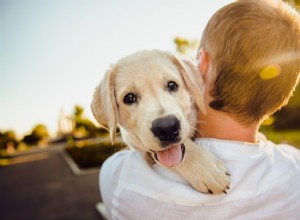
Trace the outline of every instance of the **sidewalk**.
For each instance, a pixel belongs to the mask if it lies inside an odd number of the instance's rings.
[[[31,220],[40,219],[47,220],[53,219],[74,220],[78,219],[98,220],[102,220],[96,209],[96,203],[101,201],[98,185],[98,173],[96,172],[83,175],[74,175],[65,161],[62,155],[60,148],[56,149],[19,157],[17,162],[11,166],[0,167],[0,219],[7,220],[13,220],[26,219]]]

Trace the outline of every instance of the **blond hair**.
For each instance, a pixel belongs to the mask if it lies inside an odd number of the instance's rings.
[[[208,51],[209,57],[212,63],[212,73],[214,77],[212,89],[210,94],[214,100],[209,104],[211,108],[227,112],[244,124],[255,122],[260,122],[286,104],[292,93],[299,79],[300,63],[300,17],[298,13],[288,5],[283,2],[267,0],[240,0],[226,6],[221,9],[211,18],[204,31],[200,45],[204,50]],[[261,71],[270,65],[276,68],[280,75],[264,79],[261,74]]]

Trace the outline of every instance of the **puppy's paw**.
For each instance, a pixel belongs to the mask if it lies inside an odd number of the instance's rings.
[[[223,193],[227,194],[227,191],[231,188],[229,187],[230,183],[230,175],[227,170],[227,169],[223,164],[222,162],[212,155],[211,156],[211,160],[207,160],[202,163],[196,164],[199,166],[192,166],[191,172],[194,172],[195,177],[191,179],[190,184],[196,189],[201,192],[213,194],[219,194]],[[197,177],[198,175],[198,178],[194,178]]]
[[[186,147],[186,154],[184,160],[180,165],[174,167],[177,172],[182,176],[197,190],[204,193],[216,194],[227,193],[230,188],[230,175],[227,169],[224,164],[209,151],[205,148],[200,146],[196,146],[193,142],[189,141],[186,143],[184,143]]]

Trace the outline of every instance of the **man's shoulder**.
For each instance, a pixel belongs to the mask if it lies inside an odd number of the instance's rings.
[[[271,142],[273,145],[273,146],[277,148],[283,152],[290,154],[292,154],[296,156],[299,156],[300,154],[300,150],[294,146],[290,145],[285,143],[275,144]]]
[[[276,155],[284,161],[289,161],[293,163],[298,164],[300,167],[300,150],[293,146],[286,144],[271,144],[275,153],[274,154]]]
[[[127,150],[122,150],[115,153],[105,160],[105,161],[102,167],[105,167],[109,165],[114,164],[118,165],[123,162],[126,158],[131,157],[134,152],[128,149],[129,150],[125,149]]]
[[[117,173],[120,173],[125,166],[125,165],[129,163],[133,160],[136,162],[134,163],[143,163],[143,154],[142,152],[134,151],[127,149],[126,150],[122,150],[118,152],[115,153],[106,160],[105,161],[101,167],[101,172],[104,173],[108,172],[110,173],[114,173],[114,177]]]

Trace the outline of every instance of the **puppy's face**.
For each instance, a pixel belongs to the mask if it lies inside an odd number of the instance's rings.
[[[150,59],[140,56],[122,61],[127,64],[120,65],[115,78],[115,95],[118,108],[118,122],[121,127],[123,137],[132,145],[143,150],[160,151],[169,147],[172,145],[181,143],[190,134],[190,127],[188,121],[188,116],[191,112],[192,106],[192,102],[182,77],[175,65],[170,60],[165,57],[155,56]]]
[[[118,122],[124,141],[128,144],[143,151],[151,152],[156,160],[167,166],[170,166],[181,161],[184,155],[184,146],[180,144],[193,132],[193,126],[195,126],[195,113],[191,93],[196,93],[196,103],[201,103],[197,105],[204,110],[201,90],[197,89],[196,80],[192,75],[193,67],[182,62],[175,57],[163,52],[155,51],[147,51],[138,53],[127,57],[119,61],[106,76],[96,91],[92,105],[93,113],[100,123],[110,127]],[[102,93],[99,98],[97,93]]]

